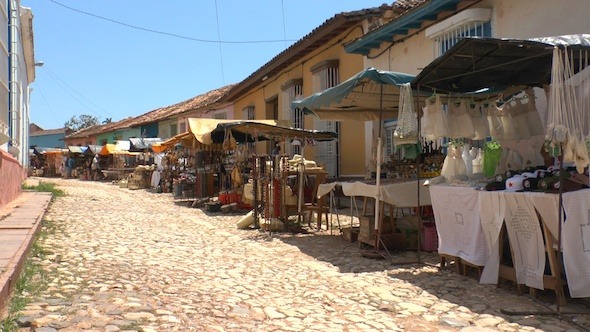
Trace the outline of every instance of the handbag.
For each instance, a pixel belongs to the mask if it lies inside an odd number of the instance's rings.
[[[410,84],[405,84],[400,86],[400,91],[399,108],[401,112],[398,119],[398,123],[395,130],[394,129],[393,137],[394,147],[403,144],[413,144],[418,143],[418,125],[417,114],[414,109],[412,93]]]
[[[232,150],[236,148],[237,147],[237,143],[231,131],[231,129],[226,129],[225,134],[224,140],[222,144],[223,151],[224,150]]]

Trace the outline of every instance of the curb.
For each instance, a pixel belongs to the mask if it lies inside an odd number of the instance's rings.
[[[40,210],[32,225],[26,235],[19,248],[11,259],[5,270],[0,273],[0,312],[4,313],[19,276],[25,261],[30,251],[32,245],[36,237],[39,233],[41,229],[41,223],[51,201],[51,194],[49,193],[32,192],[28,195],[39,196],[48,196],[45,202],[38,207],[34,208]],[[13,210],[22,209],[23,207],[16,206]]]

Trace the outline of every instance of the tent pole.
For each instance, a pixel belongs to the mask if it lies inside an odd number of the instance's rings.
[[[562,249],[562,225],[564,212],[563,199],[563,174],[564,170],[563,166],[563,144],[560,144],[560,150],[562,153],[558,158],[559,162],[559,180],[558,203],[558,234],[557,265],[555,273],[557,293],[556,300],[556,309],[557,313],[560,313],[561,306],[560,295],[563,291],[561,279],[561,271],[562,261],[561,257]]]
[[[420,173],[422,161],[421,158],[422,153],[419,153],[417,163],[417,198],[418,212],[417,210],[418,222],[417,255],[417,259],[420,264],[421,261],[421,239],[423,226],[421,205],[420,202]],[[420,88],[419,85],[417,89],[416,102],[416,108],[418,139],[418,143],[421,147],[421,137],[420,104]]]
[[[378,127],[379,125],[378,134],[377,144],[376,159],[376,188],[377,192],[375,198],[375,218],[374,222],[375,232],[375,241],[374,250],[379,250],[380,232],[380,221],[381,219],[379,215],[380,213],[381,184],[380,182],[381,174],[381,152],[382,148],[381,133],[381,126],[383,106],[383,83],[380,86],[380,109]]]

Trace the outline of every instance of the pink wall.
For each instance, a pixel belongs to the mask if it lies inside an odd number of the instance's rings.
[[[3,206],[15,199],[21,194],[22,183],[26,176],[26,174],[23,168],[17,160],[11,155],[5,151],[0,150],[0,206]]]

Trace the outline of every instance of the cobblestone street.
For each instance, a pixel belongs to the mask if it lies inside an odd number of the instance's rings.
[[[389,261],[363,258],[357,243],[344,242],[338,234],[326,232],[311,234],[269,234],[255,230],[237,230],[235,224],[242,215],[207,214],[200,209],[176,205],[169,194],[158,194],[143,190],[132,191],[107,183],[54,179],[41,179],[56,184],[68,194],[53,201],[45,219],[56,231],[43,239],[39,245],[49,253],[40,263],[48,274],[49,286],[22,311],[20,321],[32,327],[21,327],[22,331],[224,331],[566,331],[582,331],[589,319],[588,315],[567,315],[575,324],[556,315],[503,315],[499,309],[548,312],[547,307],[527,296],[518,296],[511,284],[500,287],[478,284],[475,278],[461,276],[452,270],[439,270],[437,254],[427,254],[425,260],[432,264],[396,264]],[[393,255],[397,261],[415,259],[414,251]]]

